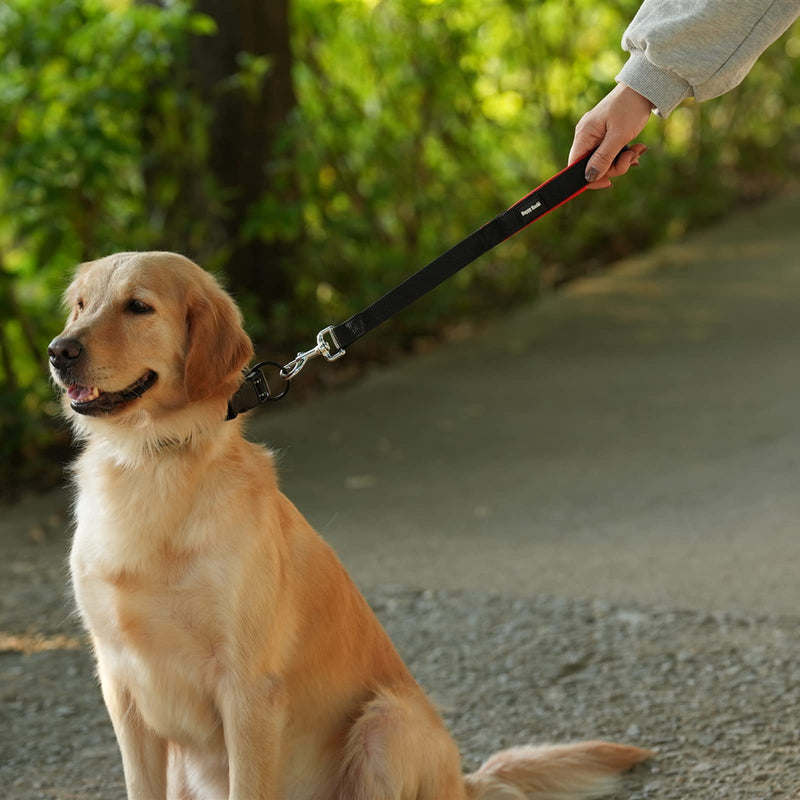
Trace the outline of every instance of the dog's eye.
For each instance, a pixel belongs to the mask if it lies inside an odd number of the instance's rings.
[[[154,312],[154,308],[138,299],[131,299],[126,307],[126,311],[135,314],[148,314]]]
[[[84,309],[84,303],[83,299],[78,299],[76,304],[78,309],[81,311],[85,310]]]

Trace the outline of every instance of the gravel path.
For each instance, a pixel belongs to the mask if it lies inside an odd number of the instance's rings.
[[[418,679],[436,700],[462,749],[467,770],[495,749],[517,743],[608,737],[658,749],[658,756],[626,777],[617,799],[775,800],[800,796],[800,641],[797,618],[695,612],[543,595],[519,597],[475,591],[436,591],[386,586],[367,590],[367,596]],[[53,532],[42,541],[41,530],[33,537],[3,538],[0,554],[0,580],[3,586],[0,643],[0,784],[3,798],[19,800],[85,798],[111,800],[124,797],[120,764],[112,731],[93,678],[91,662],[65,596],[64,537]]]
[[[449,343],[326,396],[323,408],[301,403],[252,419],[250,430],[277,450],[286,492],[334,546],[369,598],[418,679],[439,703],[471,770],[486,755],[509,744],[603,736],[655,748],[659,755],[627,776],[616,800],[777,800],[800,797],[800,516],[797,340],[800,296],[800,194],[793,192],[666,249],[655,250],[482,329],[479,336]],[[123,798],[119,757],[87,653],[66,597],[66,494],[57,491],[0,512],[0,800]]]

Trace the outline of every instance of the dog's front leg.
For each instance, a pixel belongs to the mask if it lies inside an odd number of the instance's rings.
[[[142,720],[137,709],[128,694],[112,681],[102,680],[102,691],[117,738],[122,757],[128,800],[162,800],[166,798],[167,764],[167,742],[155,734]]]
[[[265,676],[254,683],[243,685],[237,681],[225,681],[218,692],[218,706],[223,726],[225,744],[229,763],[229,800],[274,800],[277,796],[277,774],[279,753],[285,720],[285,703],[284,694],[279,681]]]
[[[102,693],[118,742],[122,758],[128,800],[165,800],[167,787],[167,742],[155,734],[143,721],[129,693],[104,664],[100,651],[96,648]]]

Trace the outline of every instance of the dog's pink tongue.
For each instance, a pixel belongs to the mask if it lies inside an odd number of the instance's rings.
[[[69,385],[67,392],[69,399],[78,402],[85,401],[92,392],[91,387],[84,387],[76,385]]]

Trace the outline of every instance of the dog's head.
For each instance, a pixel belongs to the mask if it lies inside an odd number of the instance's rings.
[[[252,345],[241,324],[241,316],[233,301],[211,275],[183,256],[162,252],[115,254],[80,266],[64,297],[70,311],[65,329],[47,348],[54,381],[65,390],[64,400],[67,413],[77,421],[78,432],[89,433],[94,425],[149,429],[152,435],[180,436],[178,422],[187,409],[203,407],[222,421],[227,401],[241,382],[241,370],[253,355]]]

